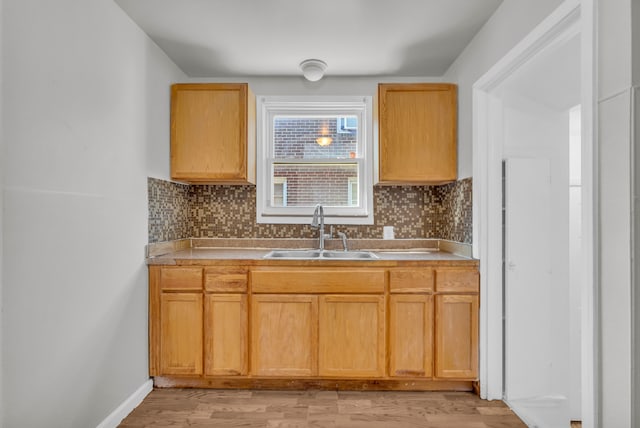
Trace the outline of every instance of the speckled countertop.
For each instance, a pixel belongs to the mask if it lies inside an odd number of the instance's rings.
[[[263,259],[272,249],[310,249],[317,248],[317,239],[233,239],[211,238],[193,238],[174,241],[150,244],[147,247],[147,265],[170,265],[224,263],[233,260],[256,265],[266,264],[270,265],[286,263],[291,264],[329,264],[354,263],[372,265],[406,262],[426,261],[443,262],[459,262],[477,264],[477,260],[471,258],[471,245],[435,239],[397,239],[391,240],[369,239],[359,239],[349,240],[349,250],[365,250],[373,252],[379,258],[371,260],[285,260]],[[342,250],[341,241],[337,239],[329,239],[324,242],[328,250]]]

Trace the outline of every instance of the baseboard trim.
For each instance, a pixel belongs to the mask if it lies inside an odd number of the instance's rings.
[[[153,381],[150,379],[145,382],[110,414],[96,427],[99,428],[116,428],[128,414],[136,408],[153,389]]]

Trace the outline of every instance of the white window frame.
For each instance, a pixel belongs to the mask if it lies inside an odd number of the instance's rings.
[[[273,183],[271,184],[275,187],[276,184],[282,185],[282,197],[283,201],[282,202],[285,207],[287,206],[287,178],[285,177],[275,177]],[[275,195],[271,193],[271,199],[273,203],[275,196]]]
[[[348,195],[348,200],[350,204],[353,200],[354,192],[353,193],[353,188],[354,184],[358,184],[358,180],[353,179],[355,178],[350,177],[349,179],[348,177],[348,184],[347,182],[348,187],[347,191]]]
[[[287,97],[275,96],[257,96],[257,168],[256,211],[257,223],[286,224],[304,224],[310,222],[314,207],[271,207],[273,184],[271,180],[274,161],[273,154],[273,129],[274,117],[283,115],[290,116],[311,116],[342,115],[357,116],[360,125],[357,142],[359,157],[355,159],[295,159],[295,163],[306,163],[313,164],[325,162],[335,164],[357,164],[359,183],[358,207],[346,207],[324,206],[325,224],[373,224],[373,164],[372,98],[368,96],[291,96]]]

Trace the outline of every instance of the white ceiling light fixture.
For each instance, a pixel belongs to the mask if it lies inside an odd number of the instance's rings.
[[[310,81],[314,82],[319,80],[322,78],[327,67],[327,64],[323,61],[316,59],[307,59],[300,63],[300,67],[302,71],[305,78]]]

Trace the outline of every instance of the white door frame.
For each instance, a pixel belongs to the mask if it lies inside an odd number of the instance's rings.
[[[486,399],[503,399],[503,309],[502,250],[502,173],[503,125],[501,100],[491,93],[521,66],[536,55],[579,31],[581,39],[581,58],[582,152],[583,248],[584,252],[582,306],[582,399],[583,427],[594,427],[599,413],[597,391],[597,293],[597,261],[596,162],[596,153],[594,148],[596,100],[595,81],[595,41],[594,0],[566,0],[551,14],[473,85],[473,179],[474,183],[473,218],[473,255],[480,260],[481,287],[480,328],[480,395]]]

